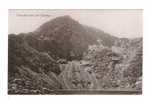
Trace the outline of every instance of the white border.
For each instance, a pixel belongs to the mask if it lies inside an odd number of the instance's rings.
[[[43,100],[52,99],[70,99],[74,100],[79,99],[84,100],[82,99],[88,100],[99,99],[106,100],[115,99],[126,100],[131,99],[138,100],[147,99],[148,87],[148,71],[148,64],[146,63],[148,58],[148,50],[147,45],[148,41],[147,37],[148,33],[147,27],[148,25],[147,21],[148,22],[147,18],[148,18],[147,0],[2,0],[0,2],[0,99],[3,100],[8,100],[6,99],[15,100],[23,100],[34,99],[38,100],[45,99]],[[11,96],[7,95],[7,63],[8,53],[7,55],[8,47],[8,43],[7,39],[8,33],[8,9],[144,9],[143,16],[144,14],[144,29],[143,33],[144,41],[144,63],[143,74],[144,72],[143,79],[143,95],[134,96],[136,95],[129,96],[121,95],[123,96],[117,95],[103,95],[87,96],[88,95],[80,96],[82,95],[75,96],[77,95],[73,96],[65,95],[67,96],[48,95],[38,96],[40,95],[32,96],[22,96],[24,95],[18,96]]]

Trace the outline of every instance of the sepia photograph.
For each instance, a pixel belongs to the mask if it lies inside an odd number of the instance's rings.
[[[142,77],[143,55],[143,9],[8,9],[8,27],[8,74],[8,94],[11,95],[72,95],[70,94],[79,95],[85,95],[89,94],[94,95],[116,95],[132,95],[142,95],[142,83],[143,75]]]

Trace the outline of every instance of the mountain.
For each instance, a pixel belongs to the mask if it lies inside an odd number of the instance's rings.
[[[61,59],[65,59],[69,61],[72,60],[79,60],[83,58],[83,55],[85,51],[87,51],[88,46],[90,45],[97,44],[97,40],[99,39],[103,45],[109,46],[113,45],[116,38],[98,29],[83,25],[78,22],[74,20],[69,16],[62,16],[54,19],[45,23],[38,28],[33,32],[27,33],[21,33],[17,35],[13,34],[9,34],[8,38],[9,46],[8,44],[9,49],[8,51],[9,57],[8,61],[9,67],[9,72],[16,72],[17,66],[23,65],[24,66],[28,66],[37,72],[38,72],[39,68],[42,64],[47,66],[41,70],[51,67],[50,70],[56,73],[59,73],[58,65],[56,64],[57,60]],[[55,69],[50,66],[53,66],[54,63]],[[35,64],[37,63],[42,63],[40,64]],[[47,71],[50,69],[46,70]]]
[[[125,38],[120,38],[112,36],[99,29],[81,24],[77,21],[73,19],[69,16],[62,16],[51,20],[43,24],[33,32],[16,34],[9,34],[8,39],[8,94],[48,94],[53,93],[57,94],[60,93],[56,90],[62,90],[69,89],[80,90],[103,89],[124,89],[128,88],[141,90],[142,76],[142,38],[131,39]]]
[[[103,44],[106,45],[111,46],[116,38],[98,29],[97,29],[83,25],[78,22],[74,20],[69,16],[61,16],[63,17],[58,17],[52,20],[47,22],[42,25],[36,30],[31,34],[28,34],[27,38],[26,38],[29,45],[39,51],[46,52],[51,52],[54,56],[55,54],[57,60],[57,57],[67,59],[70,60],[77,59],[81,59],[83,55],[83,53],[88,47],[88,45],[96,44],[98,39],[101,39]]]

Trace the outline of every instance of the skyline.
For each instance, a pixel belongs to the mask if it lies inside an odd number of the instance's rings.
[[[95,10],[9,10],[9,34],[12,33],[17,34],[22,33],[26,33],[31,32],[35,30],[41,25],[46,22],[51,20],[57,17],[67,15],[71,16],[73,19],[84,25],[86,25],[100,29],[107,33],[108,33],[114,36],[125,38],[131,38],[142,37],[143,32],[142,31],[142,10],[102,10],[97,9]]]

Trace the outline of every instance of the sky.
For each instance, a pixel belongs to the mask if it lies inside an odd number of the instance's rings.
[[[35,30],[41,25],[44,23],[53,19],[60,16],[69,15],[74,19],[80,23],[86,25],[94,27],[102,30],[110,34],[118,37],[127,38],[131,38],[142,37],[143,32],[142,28],[143,30],[142,24],[143,26],[143,20],[142,11],[141,9],[129,10],[112,10],[114,9],[106,10],[101,9],[87,10],[44,10],[20,10],[10,9],[9,12],[9,34],[12,33],[17,34],[22,33],[26,33],[31,32]]]

